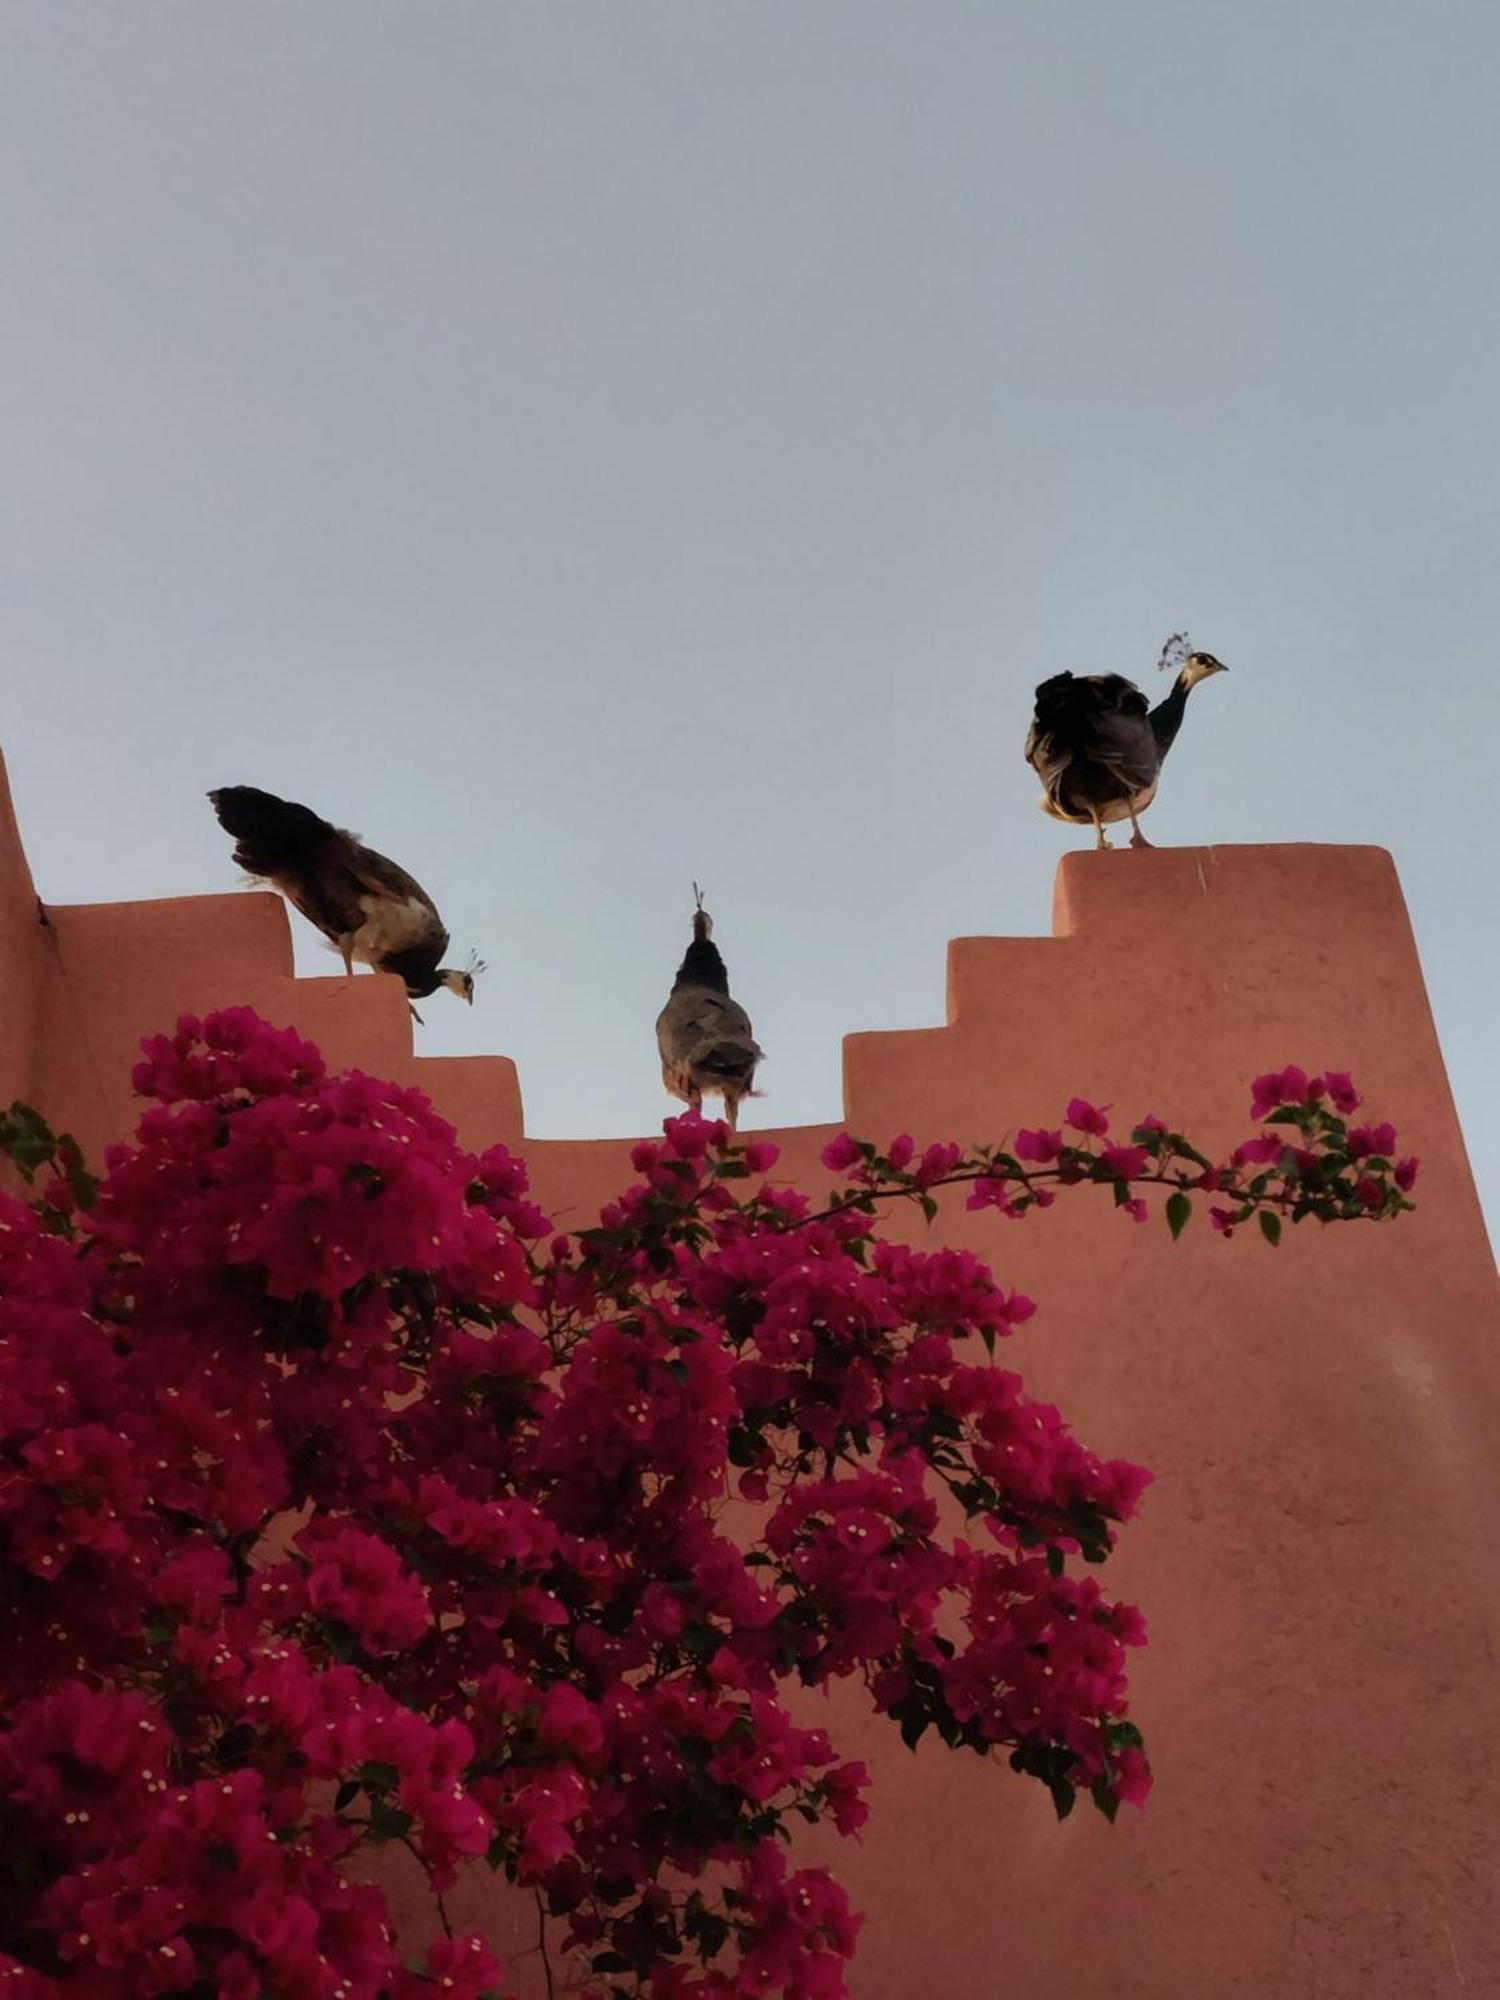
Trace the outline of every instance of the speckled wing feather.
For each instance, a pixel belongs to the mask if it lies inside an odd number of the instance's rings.
[[[704,1072],[704,1076],[749,1081],[762,1052],[754,1040],[750,1020],[743,1008],[729,996],[704,987],[680,986],[674,991],[657,1019],[657,1037],[663,1068],[675,1073]]]
[[[1138,690],[1130,688],[1131,700],[1101,709],[1095,717],[1093,730],[1085,749],[1088,762],[1107,767],[1118,775],[1123,789],[1133,793],[1154,781],[1159,771],[1160,754],[1149,724],[1148,703]]]
[[[408,873],[386,857],[346,836],[351,841],[346,866],[369,922],[381,929],[379,909],[389,910],[390,950],[418,947],[433,954],[434,962],[445,953],[451,940],[431,897]]]
[[[308,857],[301,868],[280,878],[278,885],[303,915],[333,940],[358,937],[357,955],[376,963],[393,953],[419,949],[436,963],[448,946],[449,936],[429,896],[404,870],[342,830],[330,828],[333,838]]]

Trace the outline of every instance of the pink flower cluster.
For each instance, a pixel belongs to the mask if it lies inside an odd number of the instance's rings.
[[[0,2000],[115,2000],[214,1993],[224,2000],[495,2000],[508,1981],[482,1936],[446,1934],[413,1958],[361,1857],[395,1844],[421,1863],[436,1899],[476,1866],[538,1895],[592,1996],[645,1992],[659,2000],[840,1999],[859,1923],[826,1870],[791,1868],[783,1845],[797,1817],[855,1834],[867,1815],[865,1768],[789,1715],[783,1687],[852,1681],[906,1736],[1005,1752],[1066,1810],[1082,1790],[1106,1813],[1145,1799],[1150,1774],[1127,1708],[1126,1661],[1144,1626],[1073,1565],[1105,1557],[1148,1475],[1091,1453],[992,1354],[1035,1310],[966,1251],[914,1249],[878,1233],[878,1204],[969,1182],[971,1201],[1019,1216],[1070,1183],[1104,1183],[1130,1208],[1135,1184],[1212,1188],[1239,1213],[1306,1202],[1329,1219],[1396,1213],[1415,1174],[1382,1124],[1345,1131],[1352,1086],[1290,1070],[1256,1083],[1257,1115],[1283,1120],[1216,1169],[1155,1119],[1109,1145],[1107,1112],[1075,1099],[1058,1128],[1022,1131],[1009,1151],[834,1140],[824,1160],[848,1179],[823,1205],[769,1180],[776,1149],[689,1114],[633,1153],[637,1181],[579,1235],[554,1236],[505,1148],[470,1156],[421,1094],[357,1074],[330,1076],[312,1045],[234,1009],[150,1042],[134,1080],[150,1106],[96,1191],[71,1150],[28,1113],[26,1169],[53,1160],[34,1201],[0,1200]],[[745,1503],[737,1538],[719,1520],[728,1496]]]

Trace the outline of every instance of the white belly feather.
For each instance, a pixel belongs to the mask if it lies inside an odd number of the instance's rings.
[[[351,935],[350,946],[353,956],[366,963],[377,964],[388,955],[430,942],[437,927],[432,910],[416,898],[400,900],[367,896],[360,899],[360,907],[365,913],[365,922]]]

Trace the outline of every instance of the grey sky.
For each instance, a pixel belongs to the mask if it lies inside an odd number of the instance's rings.
[[[305,799],[411,867],[492,966],[473,1014],[437,995],[423,1046],[514,1054],[535,1131],[573,1135],[649,1129],[663,1113],[651,1026],[682,948],[695,875],[769,1060],[757,1124],[837,1116],[842,1032],[939,1021],[948,936],[1046,930],[1054,859],[1075,838],[1042,818],[1019,753],[1035,681],[1066,665],[1142,678],[1177,624],[1234,669],[1196,695],[1147,830],[1157,842],[1376,841],[1397,856],[1476,1165],[1500,1212],[1496,1063],[1497,420],[1500,13],[1491,0],[1165,0],[942,4],[597,4],[0,0],[0,728],[39,885],[58,902],[197,893],[235,880],[204,789],[252,781]]]

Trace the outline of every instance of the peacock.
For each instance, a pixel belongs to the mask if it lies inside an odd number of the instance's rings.
[[[1026,741],[1025,758],[1043,781],[1042,811],[1070,824],[1094,825],[1099,849],[1108,847],[1104,826],[1128,818],[1133,828],[1131,846],[1150,846],[1141,833],[1138,816],[1155,798],[1163,762],[1180,729],[1189,692],[1202,680],[1228,669],[1213,654],[1189,649],[1185,633],[1176,633],[1165,644],[1159,666],[1178,668],[1170,694],[1153,709],[1134,683],[1119,674],[1077,676],[1065,671],[1037,687],[1034,718]]]
[[[208,793],[221,825],[235,840],[234,860],[244,871],[274,886],[338,949],[350,974],[356,959],[402,980],[410,1000],[422,998],[445,986],[472,1005],[475,977],[485,968],[476,957],[463,970],[440,965],[450,937],[429,894],[400,867],[305,807],[252,787],[234,786]]]
[[[666,1091],[699,1111],[704,1094],[721,1095],[730,1129],[737,1129],[739,1104],[751,1093],[757,1064],[763,1057],[744,1009],[730,997],[726,965],[712,940],[713,920],[703,908],[703,896],[694,883],[696,907],[692,920],[692,936],[667,1002],[657,1019],[657,1039]]]

